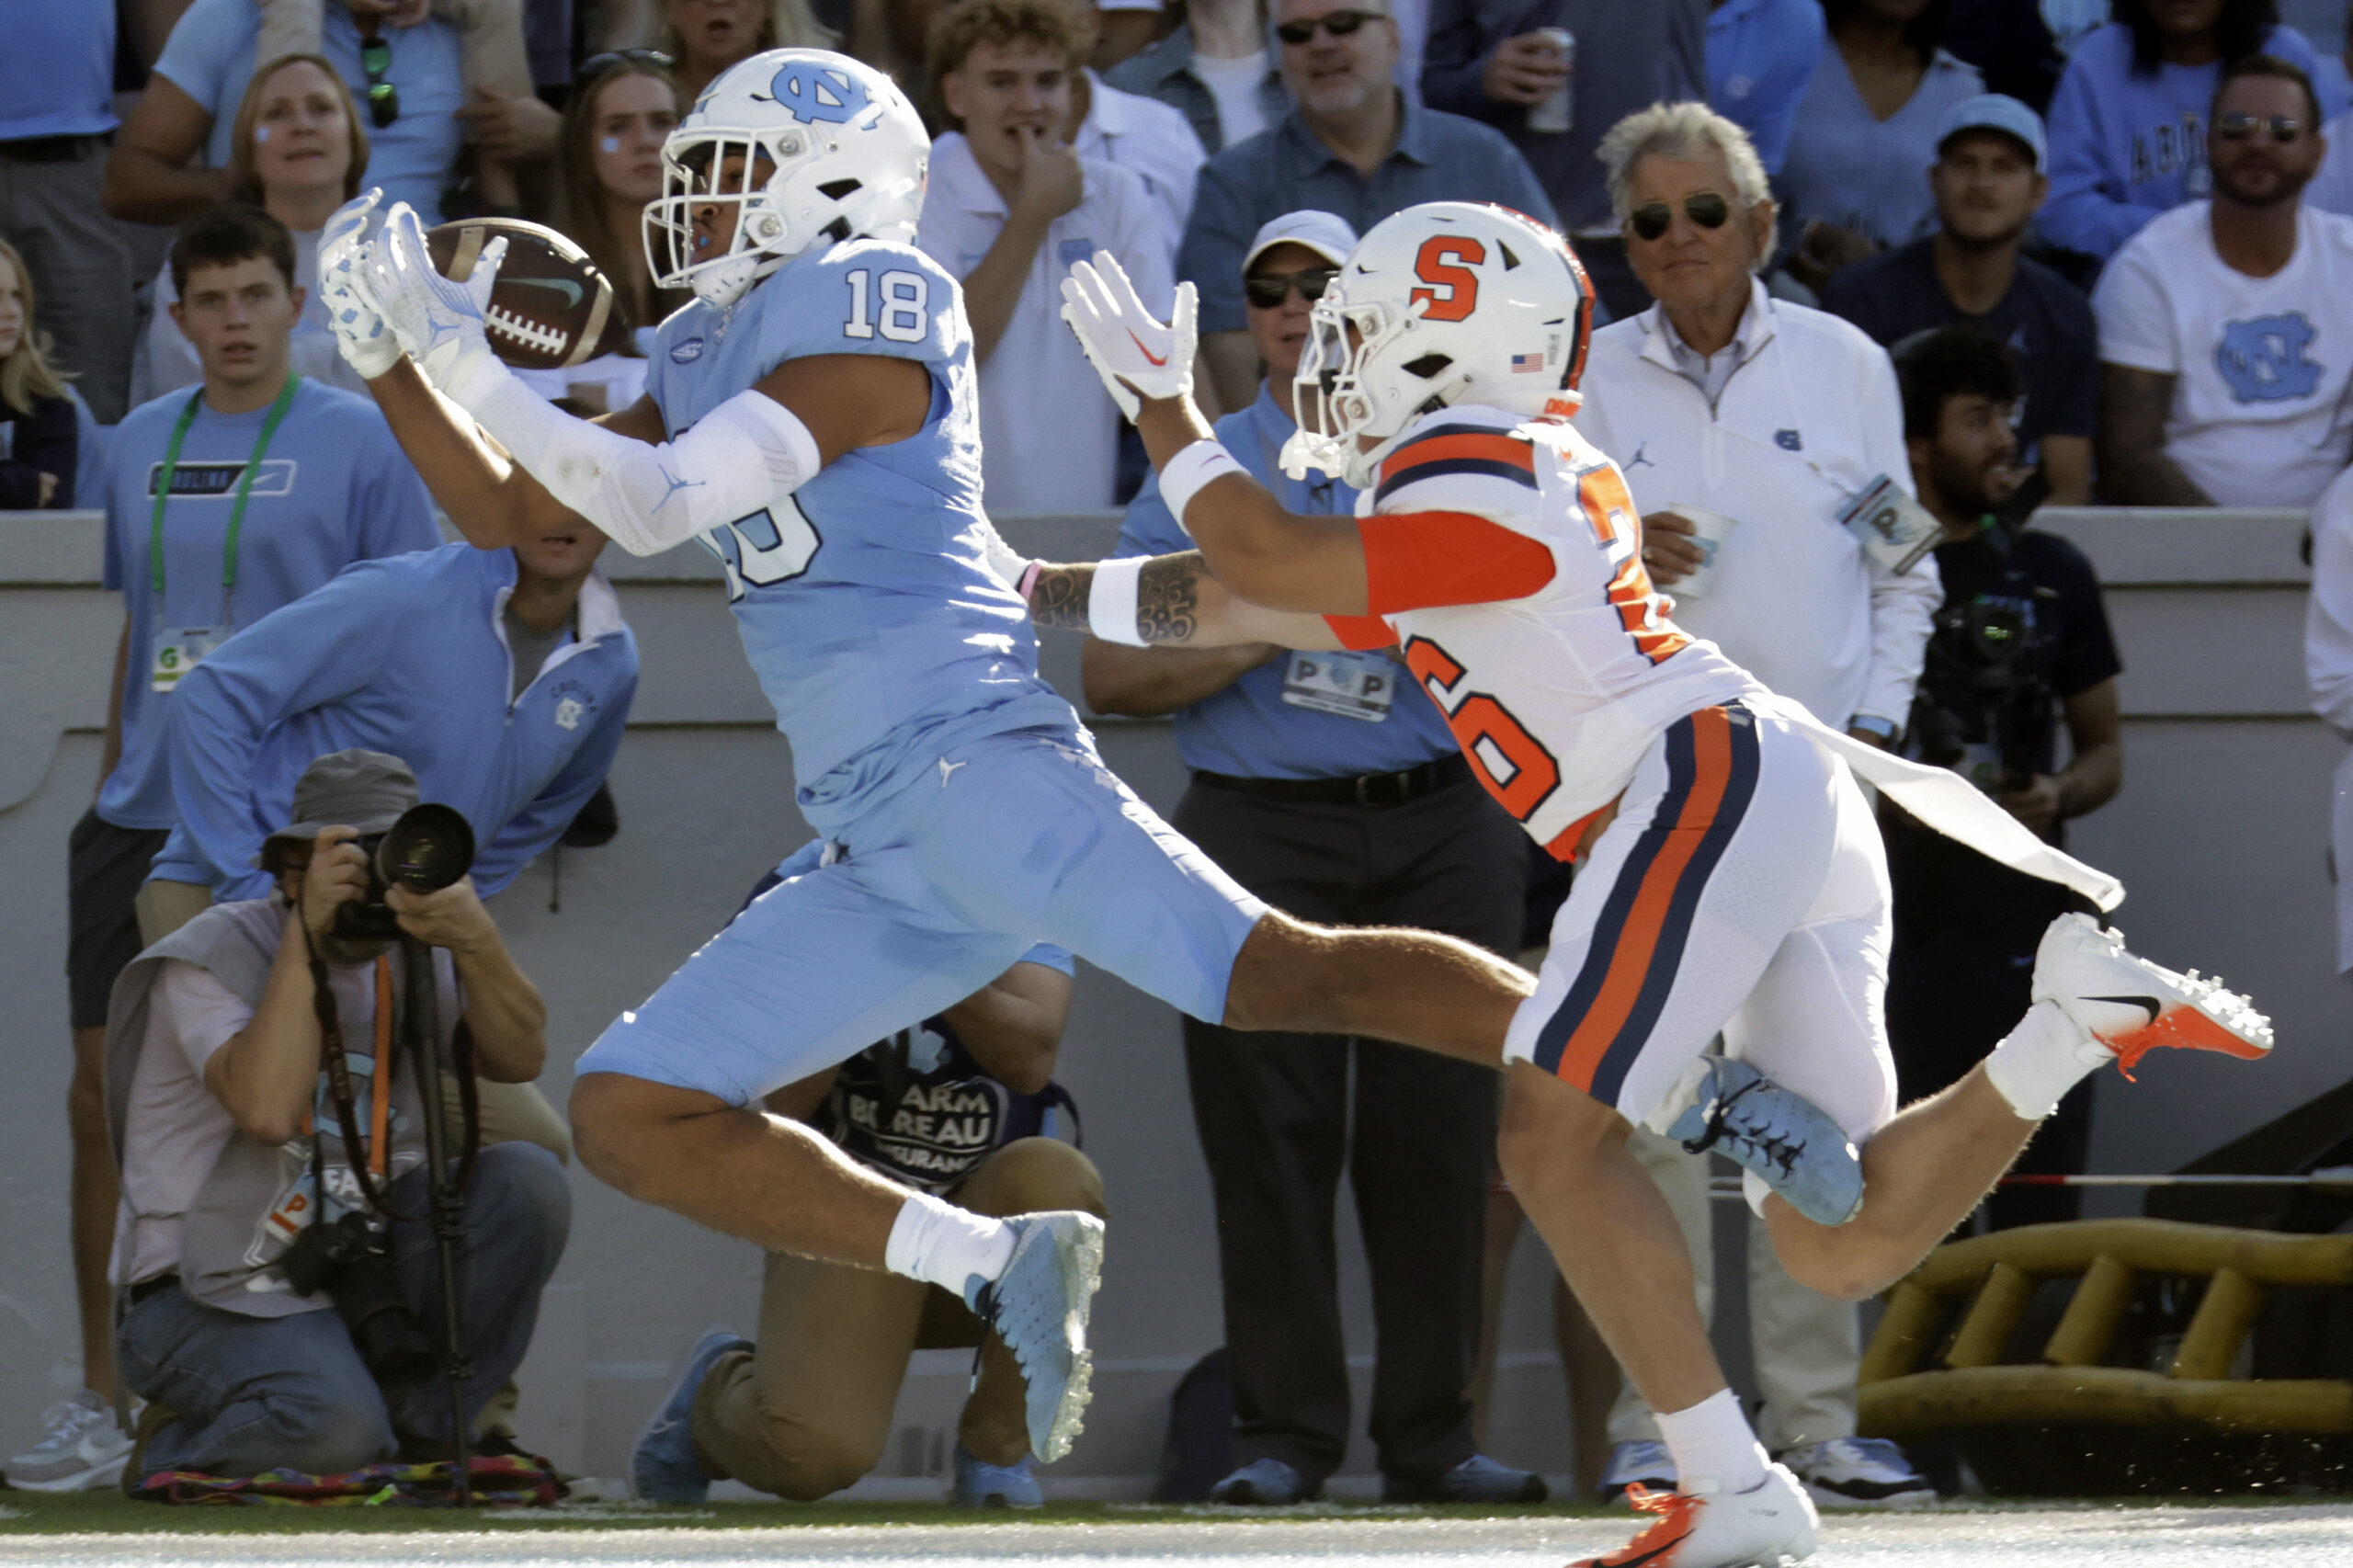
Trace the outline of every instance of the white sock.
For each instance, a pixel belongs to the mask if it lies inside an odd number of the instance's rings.
[[[910,1194],[897,1215],[886,1246],[885,1267],[892,1273],[935,1284],[962,1297],[971,1276],[993,1281],[1000,1278],[1011,1260],[1016,1233],[1003,1220],[968,1211],[926,1193]]]
[[[2010,1034],[2001,1040],[1986,1059],[1988,1079],[2024,1120],[2040,1121],[2052,1115],[2061,1098],[2088,1074],[2113,1057],[2113,1053],[2088,1038],[2052,1000],[2035,1002]]]
[[[1685,1494],[1745,1492],[1764,1481],[1769,1461],[1749,1425],[1733,1391],[1726,1389],[1684,1411],[1654,1415],[1662,1437],[1677,1464],[1677,1490]]]

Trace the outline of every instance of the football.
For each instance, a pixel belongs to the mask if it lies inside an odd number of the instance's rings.
[[[454,281],[465,282],[486,244],[502,236],[508,242],[486,312],[489,345],[504,362],[517,369],[545,369],[573,367],[625,346],[627,337],[611,284],[577,244],[555,230],[518,219],[487,217],[449,222],[426,232],[432,266]]]

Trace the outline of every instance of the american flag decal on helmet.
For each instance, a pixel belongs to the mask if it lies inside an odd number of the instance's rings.
[[[1540,373],[1545,369],[1545,356],[1538,353],[1520,353],[1511,356],[1510,367],[1513,373]]]

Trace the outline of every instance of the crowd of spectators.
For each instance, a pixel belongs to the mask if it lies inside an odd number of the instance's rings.
[[[2118,658],[2088,562],[2027,519],[2043,503],[2314,507],[2318,573],[2353,582],[2353,174],[2347,77],[2266,0],[130,0],[10,6],[0,65],[0,510],[102,510],[108,584],[126,602],[100,789],[72,841],[73,1238],[87,1384],[10,1471],[19,1484],[77,1484],[119,1456],[110,1256],[122,1193],[107,1131],[108,998],[140,951],[215,908],[205,948],[273,961],[257,904],[324,870],[333,842],[273,852],[319,754],[392,754],[431,799],[462,801],[483,837],[474,884],[492,892],[588,807],[621,739],[637,660],[587,524],[505,555],[439,545],[429,495],[334,345],[316,285],[318,231],[367,186],[424,215],[523,214],[563,229],[615,284],[626,347],[533,383],[590,413],[637,402],[653,326],[686,299],[657,288],[639,234],[666,134],[720,74],[770,47],[843,48],[897,75],[936,134],[917,244],[961,283],[978,372],[987,503],[997,513],[1126,511],[1123,554],[1182,544],[1111,401],[1056,315],[1069,263],[1108,252],[1160,314],[1181,282],[1199,290],[1202,396],[1233,453],[1300,511],[1347,511],[1353,493],[1276,472],[1307,315],[1360,232],[1427,199],[1500,201],[1570,234],[1600,300],[1580,428],[1622,468],[1680,622],[1850,734],[1962,769],[2050,839],[2119,788]],[[1533,1478],[1479,1453],[1472,1407],[1495,1102],[1475,1071],[1376,1042],[1252,1037],[1188,1022],[1189,1085],[1219,1212],[1234,1443],[1221,1502],[1313,1498],[1346,1448],[1350,1418],[1331,1265],[1336,1184],[1347,1168],[1373,1262],[1380,1342],[1370,1426],[1392,1496],[1524,1497]],[[1100,712],[1171,716],[1193,786],[1175,820],[1251,888],[1309,918],[1426,925],[1510,952],[1542,887],[1444,728],[1378,654],[1131,650],[1088,642],[1086,694]],[[908,1348],[972,1341],[970,1316],[904,1281],[772,1260],[759,1339],[709,1345],[695,1430],[722,1473],[792,1496],[824,1494],[872,1467]],[[2053,895],[1889,819],[1897,918],[1888,1013],[1907,1099],[1953,1081],[1999,1034]],[[1827,1496],[1881,1502],[1924,1490],[1897,1450],[1855,1439],[1855,1312],[1798,1285],[1756,1244],[1747,1288],[1769,1440]],[[1042,1092],[1068,1004],[1068,958],[1044,950],[871,1062],[779,1093],[855,1144],[858,1105],[953,1092],[974,1077]],[[961,1182],[970,1202],[1102,1209],[1099,1178],[1016,1117]],[[207,1083],[260,998],[150,974],[178,1090]],[[961,1430],[971,1500],[1027,1500],[1002,1367],[983,1373]],[[1941,526],[1935,551],[1901,571],[1823,519],[1884,477]],[[1706,1165],[1653,1138],[1643,1151],[1686,1227],[1703,1298],[1712,1288]],[[2314,596],[2313,684],[2344,734],[2353,607]],[[1631,1392],[1617,1399],[1607,1485],[1674,1482]],[[522,1202],[516,1247],[561,1246],[563,1210],[539,1165],[501,1155]],[[564,1153],[553,1111],[484,1085],[501,1137]],[[2028,1153],[2028,1169],[2080,1169],[2086,1114],[2080,1091]],[[122,1374],[182,1408],[187,1462],[228,1463],[153,1356]],[[333,1454],[420,1435],[374,1409]],[[276,1125],[240,1101],[205,1121],[215,1142]],[[434,687],[434,726],[406,723],[402,677]],[[133,1269],[134,1354],[163,1330]],[[1997,1224],[2069,1211],[2050,1196],[1996,1205]],[[821,1356],[817,1318],[846,1313],[860,1331]],[[523,1084],[524,1029],[498,1071]]]

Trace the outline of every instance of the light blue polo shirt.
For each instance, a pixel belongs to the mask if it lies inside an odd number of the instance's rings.
[[[440,189],[463,144],[463,127],[453,116],[464,103],[460,34],[450,24],[433,17],[408,28],[383,27],[381,35],[391,50],[385,80],[397,89],[400,113],[393,125],[378,129],[369,117],[360,33],[348,12],[339,4],[324,5],[322,53],[332,62],[358,101],[371,142],[365,184],[383,187],[387,201],[406,200],[428,226],[440,222]],[[214,116],[205,151],[207,165],[221,169],[230,164],[232,126],[252,74],[260,24],[256,0],[194,0],[172,31],[154,68]]]
[[[0,45],[0,142],[71,135],[97,135],[112,131],[119,123],[110,105],[117,37],[115,6],[101,0],[28,2],[7,6]]]
[[[1285,654],[1250,671],[1228,687],[1175,714],[1173,727],[1181,759],[1191,768],[1245,778],[1325,778],[1404,771],[1459,751],[1435,704],[1416,689],[1409,674],[1381,653]],[[1290,481],[1279,469],[1279,449],[1296,427],[1262,385],[1254,403],[1216,422],[1217,437],[1244,467],[1271,491],[1285,508],[1299,515],[1346,515],[1354,511],[1357,491],[1328,478]],[[1113,554],[1120,558],[1179,552],[1194,549],[1162,499],[1155,473],[1131,504]],[[1347,694],[1363,690],[1367,681],[1381,681],[1377,717]]]
[[[155,486],[173,430],[197,390],[182,389],[134,409],[112,433],[102,504],[108,513],[103,585],[123,593],[130,643],[121,698],[122,757],[97,799],[97,815],[120,828],[168,829],[176,824],[162,710],[174,695],[152,687],[157,630],[243,628],[322,585],[355,561],[439,547],[430,496],[378,410],[365,398],[304,380],[274,434],[249,493],[224,626],[222,581],[228,526],[238,485],[267,418],[267,409],[223,416],[202,404],[183,442],[163,521],[165,602],[159,619],[153,586],[150,548]]]

